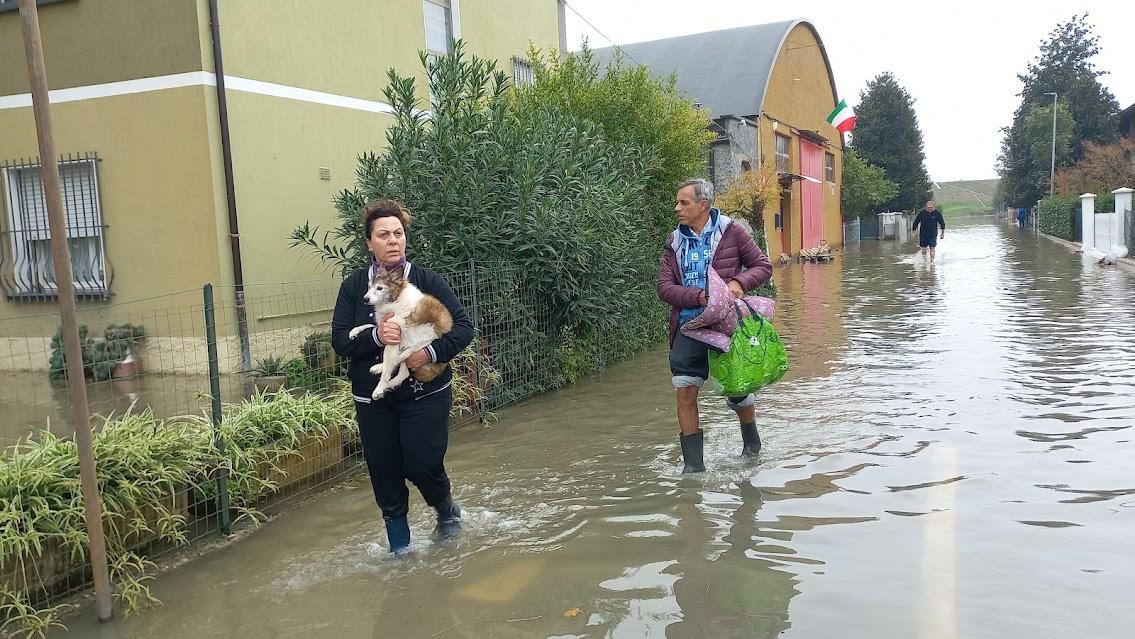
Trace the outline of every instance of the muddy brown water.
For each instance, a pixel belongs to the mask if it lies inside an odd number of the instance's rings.
[[[950,229],[934,266],[924,262],[910,243],[868,243],[848,249],[835,263],[777,269],[781,296],[777,325],[790,347],[791,375],[759,397],[759,423],[766,447],[758,464],[742,461],[736,421],[719,398],[704,393],[707,474],[681,477],[673,402],[664,349],[654,350],[569,388],[502,411],[492,429],[466,429],[454,435],[448,459],[458,498],[466,508],[466,534],[457,543],[436,546],[427,540],[432,521],[416,496],[411,517],[416,550],[409,558],[389,559],[369,485],[360,479],[297,510],[281,515],[246,539],[158,577],[153,588],[165,605],[100,627],[89,609],[68,620],[71,637],[299,637],[345,639],[368,637],[1131,637],[1135,610],[1135,275],[1088,265],[1065,247],[1007,225],[964,223]]]

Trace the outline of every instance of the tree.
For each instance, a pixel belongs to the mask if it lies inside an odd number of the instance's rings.
[[[340,225],[325,233],[306,224],[292,232],[293,246],[302,247],[346,273],[370,263],[358,214],[368,200],[389,197],[401,201],[413,214],[407,249],[410,258],[431,265],[464,265],[473,260],[514,280],[501,288],[511,299],[486,302],[508,304],[510,313],[483,322],[520,322],[539,317],[548,320],[552,331],[567,329],[579,335],[626,325],[656,301],[653,284],[658,267],[657,245],[648,241],[650,227],[640,214],[647,173],[644,147],[609,140],[599,125],[564,112],[554,104],[510,100],[507,79],[494,63],[466,53],[460,40],[450,55],[434,58],[421,53],[433,101],[431,113],[422,112],[413,80],[390,69],[384,95],[393,109],[394,122],[386,131],[387,147],[381,155],[369,151],[360,155],[357,186],[334,197]]]
[[[1098,39],[1085,15],[1073,15],[1069,21],[1059,24],[1040,45],[1040,51],[1025,73],[1018,76],[1022,83],[1021,100],[1010,126],[1005,128],[998,168],[1002,181],[1002,202],[1016,206],[1032,205],[1047,192],[1049,172],[1049,156],[1039,163],[1033,152],[1035,140],[1030,139],[1028,121],[1033,109],[1052,103],[1051,93],[1055,92],[1069,111],[1073,123],[1068,153],[1061,164],[1073,164],[1084,156],[1084,142],[1107,144],[1118,138],[1117,119],[1120,107],[1113,94],[1097,80],[1107,72],[1097,70],[1091,59],[1099,53]]]
[[[753,226],[755,231],[764,228],[764,211],[779,202],[781,188],[773,164],[767,163],[759,169],[745,171],[733,180],[722,194],[715,198],[715,205],[723,212],[733,217],[747,219]],[[767,246],[762,246],[762,250],[767,250]]]
[[[864,161],[883,169],[887,178],[898,186],[898,191],[893,197],[871,206],[877,210],[913,210],[922,205],[930,196],[930,180],[926,169],[922,135],[913,106],[914,100],[889,71],[871,80],[860,96],[860,103],[856,108],[857,120],[851,146]]]
[[[1032,162],[1039,167],[1048,167],[1051,172],[1053,139],[1053,109],[1051,103],[1043,106],[1035,105],[1030,108],[1023,121],[1024,135],[1028,141],[1029,153]],[[1064,102],[1058,102],[1056,109],[1055,157],[1058,166],[1068,164],[1071,156],[1074,121],[1069,110]]]
[[[1132,143],[1125,140],[1104,145],[1088,141],[1084,145],[1084,157],[1073,166],[1060,170],[1056,176],[1056,189],[1058,194],[1075,196],[1088,192],[1103,194],[1121,187],[1131,187],[1135,181],[1135,176],[1129,156],[1133,149]]]
[[[768,244],[765,226],[764,211],[779,202],[781,190],[774,164],[767,163],[759,169],[743,171],[737,178],[733,180],[722,194],[715,198],[715,206],[725,213],[736,219],[742,219],[748,222],[754,239],[762,252],[768,255]],[[755,294],[776,298],[776,286],[770,281],[756,290]]]
[[[844,156],[842,178],[841,204],[845,219],[869,216],[873,208],[896,197],[899,191],[899,185],[888,179],[883,169],[866,161],[854,150],[849,150]]]
[[[528,55],[533,62],[536,81],[532,87],[517,87],[514,97],[518,104],[539,104],[553,106],[567,113],[598,124],[611,142],[637,146],[645,150],[648,169],[648,180],[644,194],[644,215],[653,229],[653,239],[658,243],[674,228],[673,201],[676,185],[687,179],[705,175],[709,144],[716,135],[709,130],[710,120],[707,110],[695,108],[692,102],[681,95],[674,77],[658,80],[646,66],[626,63],[619,55],[603,69],[586,46],[580,52],[572,53],[561,59],[555,50],[546,54],[532,47]]]

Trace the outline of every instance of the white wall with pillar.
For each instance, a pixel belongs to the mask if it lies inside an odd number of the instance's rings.
[[[1130,252],[1132,216],[1132,195],[1135,190],[1124,187],[1112,191],[1115,203],[1113,211],[1096,212],[1095,207],[1096,194],[1086,193],[1081,195],[1081,239],[1083,253],[1094,260],[1106,257],[1108,261],[1114,262],[1119,258],[1126,257]]]

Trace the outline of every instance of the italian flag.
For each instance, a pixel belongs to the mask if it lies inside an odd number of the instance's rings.
[[[841,100],[832,112],[827,118],[827,122],[834,126],[840,133],[846,133],[853,130],[856,122],[856,116],[852,108],[848,106],[844,100]]]

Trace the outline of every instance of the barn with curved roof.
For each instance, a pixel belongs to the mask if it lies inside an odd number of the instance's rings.
[[[718,135],[709,156],[709,174],[720,192],[742,171],[773,163],[784,188],[778,209],[765,212],[764,220],[773,259],[782,252],[793,256],[825,239],[833,246],[842,245],[842,221],[840,203],[843,137],[826,119],[839,100],[830,61],[818,32],[811,22],[802,19],[736,28],[618,46],[626,61],[646,65],[659,78],[674,74],[679,87],[691,100],[710,111]],[[594,51],[601,63],[616,56],[615,46]]]

